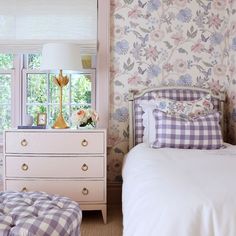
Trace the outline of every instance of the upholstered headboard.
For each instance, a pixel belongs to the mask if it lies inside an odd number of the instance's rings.
[[[213,95],[210,90],[201,88],[191,87],[158,87],[154,88],[151,88],[140,91],[134,90],[130,91],[129,96],[129,149],[139,143],[143,143],[143,134],[144,128],[142,124],[142,116],[143,112],[140,105],[139,106],[140,101],[146,101],[154,99],[157,97],[161,97],[168,98],[180,101],[190,101],[198,99],[205,95],[210,93],[212,98],[212,102],[215,109],[221,111],[222,115],[222,119],[221,126],[222,124],[223,138],[225,133],[225,128],[224,109],[225,95],[223,92],[218,95]]]

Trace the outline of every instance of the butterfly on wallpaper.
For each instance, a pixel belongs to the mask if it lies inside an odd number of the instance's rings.
[[[206,11],[207,11],[211,9],[211,3],[210,1],[207,5],[201,0],[196,0],[197,3]]]
[[[139,65],[138,70],[139,74],[143,74],[142,75],[147,71],[145,70],[147,69],[143,70],[142,69]]]
[[[196,66],[199,71],[206,77],[204,78],[205,80],[208,79],[208,78],[211,74],[211,69],[210,67],[207,71],[205,70],[204,69],[201,65],[197,64]]]
[[[203,42],[207,42],[209,38],[210,37],[205,37],[202,33],[201,35],[201,39]]]
[[[209,78],[209,77],[211,74],[211,68],[210,68],[206,71],[204,70],[200,71],[204,74],[205,78],[205,79]]]
[[[205,79],[200,76],[197,76],[196,82],[196,86],[199,87],[204,87],[205,84],[207,80],[203,80]]]
[[[144,8],[147,3],[148,2],[143,3],[139,0],[138,3],[139,7]]]
[[[149,37],[147,33],[144,37],[140,36],[138,36],[138,39],[141,40],[141,45],[144,46],[145,46],[147,41],[148,41]]]

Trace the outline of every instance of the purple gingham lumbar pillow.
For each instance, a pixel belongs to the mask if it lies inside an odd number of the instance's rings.
[[[194,149],[218,149],[222,147],[223,143],[220,125],[219,123],[220,119],[220,113],[216,112],[200,117],[195,120],[187,120],[165,114],[165,113],[156,109],[152,112],[155,118],[156,139],[151,145],[151,147],[156,148],[168,147],[171,148]]]

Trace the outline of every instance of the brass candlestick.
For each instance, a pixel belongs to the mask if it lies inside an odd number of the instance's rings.
[[[69,127],[65,121],[63,116],[62,107],[62,98],[63,94],[62,91],[63,87],[67,85],[69,81],[68,77],[67,76],[63,76],[62,71],[61,69],[60,72],[58,76],[53,78],[53,82],[59,87],[60,91],[60,111],[58,116],[52,128],[61,129],[69,128]]]

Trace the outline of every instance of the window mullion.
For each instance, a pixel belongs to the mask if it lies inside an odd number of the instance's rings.
[[[27,96],[28,86],[27,75],[28,73],[26,69],[23,69],[22,72],[22,77],[23,81],[22,86],[22,116],[27,113]]]
[[[46,108],[47,116],[47,124],[49,124],[49,119],[50,105],[50,75],[51,74],[47,73],[47,104]]]
[[[22,105],[21,101],[22,91],[22,79],[21,81],[22,75],[23,62],[22,59],[23,59],[22,55],[18,54],[14,55],[14,68],[12,71],[12,97],[11,102],[12,102],[11,106],[12,110],[11,112],[12,126],[14,127],[20,124],[21,124],[22,116],[21,117],[22,111]]]
[[[71,88],[72,80],[71,82],[72,78],[71,73],[69,76],[69,116],[70,118],[72,113],[71,100],[72,102],[71,95]]]

